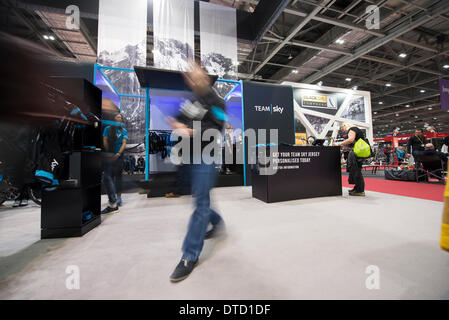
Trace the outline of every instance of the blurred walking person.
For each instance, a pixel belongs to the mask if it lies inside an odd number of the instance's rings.
[[[171,282],[177,282],[187,278],[197,264],[203,245],[205,239],[219,235],[224,231],[224,223],[220,215],[211,209],[210,196],[210,190],[214,187],[217,175],[217,171],[215,167],[216,163],[207,164],[201,155],[203,148],[212,141],[201,142],[200,154],[192,154],[193,158],[199,157],[202,161],[198,164],[189,164],[191,175],[191,186],[195,201],[195,209],[190,219],[188,230],[183,243],[182,249],[183,253],[180,261],[170,277]],[[185,81],[195,94],[197,101],[188,105],[184,105],[180,116],[176,119],[171,119],[171,124],[174,130],[182,130],[185,134],[191,137],[198,135],[202,135],[208,129],[215,129],[221,132],[224,126],[226,116],[225,115],[226,106],[224,101],[215,91],[211,86],[211,80],[207,74],[198,65],[191,63],[192,72],[184,73]],[[201,132],[194,132],[191,125],[195,121],[201,121]],[[212,224],[212,229],[207,233],[208,224]],[[195,152],[195,146],[192,150]]]

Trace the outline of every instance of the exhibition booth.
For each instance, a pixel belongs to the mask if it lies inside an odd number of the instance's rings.
[[[252,186],[252,196],[267,203],[289,200],[342,195],[340,160],[341,156],[340,148],[330,146],[338,139],[339,125],[343,122],[348,122],[365,130],[367,136],[371,141],[372,131],[370,112],[369,93],[335,88],[286,83],[278,85],[249,81],[229,80],[211,76],[213,85],[224,99],[227,107],[227,124],[231,126],[234,134],[233,147],[233,165],[238,167],[232,180],[225,175],[217,181],[217,186]],[[194,99],[194,95],[186,85],[181,72],[148,67],[135,67],[131,69],[107,67],[96,64],[92,66],[95,86],[102,91],[102,98],[108,98],[115,102],[122,113],[126,113],[125,106],[145,115],[143,119],[135,117],[134,122],[127,123],[131,133],[143,133],[140,141],[136,139],[129,144],[139,146],[145,154],[145,173],[139,184],[147,193],[148,197],[163,196],[176,180],[177,166],[170,160],[170,153],[176,142],[169,138],[172,130],[167,121],[167,117],[176,117],[183,102]],[[79,148],[85,152],[78,156],[71,156],[70,173],[65,179],[79,181],[79,188],[85,183],[87,188],[98,187],[101,180],[91,177],[101,177],[101,165],[87,156],[87,149],[93,150],[101,148],[101,129],[89,133],[97,136],[82,140]],[[67,233],[73,226],[71,219],[56,214],[64,203],[66,197],[59,194],[64,187],[54,187],[44,193],[42,206],[43,228],[43,237],[82,235],[87,231]],[[80,203],[87,203],[76,210],[85,224],[93,217],[98,217],[100,209],[100,194],[98,190],[94,193],[80,189]],[[89,110],[85,110],[86,115],[99,106],[98,92],[94,90],[74,90],[78,84],[74,82],[71,86],[59,86],[63,92],[80,92],[85,101],[96,101]],[[135,94],[117,86],[117,72],[137,81],[135,85]],[[315,144],[306,146],[297,139],[299,135],[306,137],[315,136]],[[102,119],[103,128],[115,123],[109,119]],[[82,83],[87,89],[94,86],[85,78]],[[134,99],[133,105],[122,103],[127,99]],[[65,232],[48,232],[49,227]],[[216,169],[220,170],[222,163],[217,163]],[[72,199],[79,199],[70,193]],[[86,211],[91,214],[87,220]]]

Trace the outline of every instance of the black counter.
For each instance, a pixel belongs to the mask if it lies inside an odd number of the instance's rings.
[[[252,196],[263,201],[268,203],[291,200],[300,199],[329,196],[342,196],[341,161],[340,147],[298,146],[283,146],[281,145],[277,147],[278,156],[275,154],[276,150],[271,147],[259,147],[256,149],[258,159],[265,163],[269,160],[267,165],[263,165],[257,164],[252,166]]]

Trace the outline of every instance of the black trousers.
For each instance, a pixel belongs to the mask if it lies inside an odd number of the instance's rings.
[[[363,160],[357,157],[353,151],[351,150],[348,155],[348,167],[347,167],[349,174],[349,178],[348,180],[349,184],[354,184],[354,190],[357,192],[364,192],[365,190],[365,184],[362,172],[362,168]]]

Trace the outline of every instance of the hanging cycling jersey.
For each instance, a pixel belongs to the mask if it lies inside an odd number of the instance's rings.
[[[164,159],[170,155],[170,151],[173,146],[178,142],[176,141],[171,141],[170,136],[171,138],[171,132],[162,130],[150,130],[149,135],[149,153],[154,154],[161,153],[161,158]]]
[[[63,165],[63,160],[60,136],[57,126],[52,128],[48,127],[40,130],[37,142],[38,154],[37,163],[37,169],[35,173],[36,178],[42,182],[51,185],[56,183],[61,173],[61,169]]]

